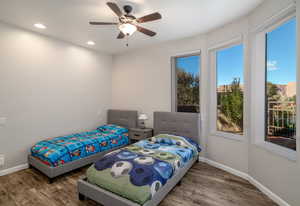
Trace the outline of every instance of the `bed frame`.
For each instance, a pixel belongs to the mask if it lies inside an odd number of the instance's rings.
[[[182,113],[160,112],[154,112],[154,134],[164,134],[162,133],[171,134],[185,136],[189,137],[198,142],[199,142],[199,128],[200,124],[199,119],[199,115],[194,113]],[[87,197],[105,206],[111,206],[109,205],[120,206],[140,206],[140,205],[118,195],[103,189],[100,187],[95,185],[88,182],[86,177],[78,180],[78,191],[79,199],[83,200]],[[143,206],[154,206],[158,205],[171,190],[175,186],[180,183],[181,180],[188,170],[192,167],[194,163],[198,161],[198,157],[195,157],[184,169],[180,171],[175,175],[154,195],[152,199],[146,202]]]
[[[93,163],[101,157],[107,153],[125,146],[126,145],[121,145],[123,146],[112,148],[112,149],[97,153],[93,155],[89,156],[73,161],[67,163],[63,165],[57,167],[53,167],[45,165],[41,161],[34,157],[30,154],[28,156],[28,163],[30,167],[34,167],[35,168],[44,174],[49,178],[49,183],[52,183],[56,177],[66,173],[82,167]],[[128,128],[136,127],[137,125],[137,111],[125,110],[108,110],[107,113],[107,123],[110,124],[114,124]]]

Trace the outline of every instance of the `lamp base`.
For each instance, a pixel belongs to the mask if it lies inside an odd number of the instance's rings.
[[[145,129],[146,128],[145,123],[144,121],[140,121],[139,124],[139,128],[141,129]]]

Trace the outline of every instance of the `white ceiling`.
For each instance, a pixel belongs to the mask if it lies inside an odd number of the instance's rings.
[[[115,15],[106,5],[107,0],[0,0],[0,19],[4,22],[13,24],[23,28],[38,32],[79,45],[86,47],[90,47],[85,43],[89,40],[94,40],[96,44],[93,49],[109,53],[119,53],[127,50],[125,40],[117,40],[118,30],[116,26],[91,26],[87,23],[91,20],[96,21],[110,21],[117,22],[118,18]],[[159,42],[183,38],[203,33],[220,26],[246,14],[259,5],[264,0],[164,0],[109,0],[121,6],[128,4],[133,5],[133,14],[138,17],[157,11],[162,14],[162,19],[158,21],[143,24],[144,27],[154,30],[158,33],[155,37],[148,37],[138,32],[134,33],[129,40],[129,45],[131,49]],[[47,30],[40,30],[32,26],[37,22],[41,22],[47,26]]]

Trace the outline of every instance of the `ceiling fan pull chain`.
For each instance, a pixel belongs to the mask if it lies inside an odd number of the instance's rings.
[[[126,45],[128,48],[129,44],[129,35],[126,35]]]

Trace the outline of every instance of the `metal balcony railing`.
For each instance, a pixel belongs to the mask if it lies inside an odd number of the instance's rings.
[[[274,137],[278,136],[286,138],[295,139],[296,133],[296,103],[293,101],[269,101],[268,104],[267,116],[268,126],[267,128],[268,136],[274,136]]]

